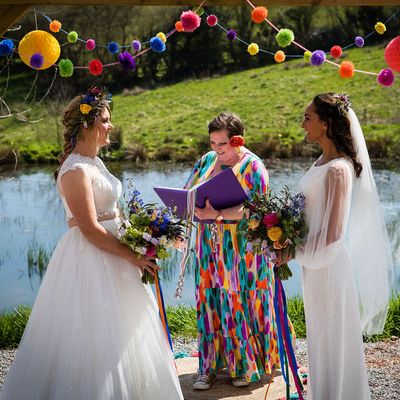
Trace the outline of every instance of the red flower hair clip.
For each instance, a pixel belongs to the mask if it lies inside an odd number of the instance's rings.
[[[235,135],[230,138],[229,142],[232,147],[239,147],[244,145],[245,143],[245,139],[240,135]]]

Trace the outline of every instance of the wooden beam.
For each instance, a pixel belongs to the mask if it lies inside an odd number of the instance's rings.
[[[4,34],[25,12],[31,6],[24,4],[1,4],[4,2],[0,1],[0,36],[4,35]]]

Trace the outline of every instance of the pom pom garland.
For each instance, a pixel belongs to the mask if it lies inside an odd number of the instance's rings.
[[[107,47],[109,52],[112,54],[114,54],[118,53],[119,49],[119,44],[116,42],[110,42]]]
[[[281,50],[279,50],[275,53],[274,58],[274,60],[279,63],[284,62],[286,57],[285,53]]]
[[[60,31],[62,25],[60,21],[56,20],[54,20],[49,24],[49,28],[52,32],[56,33]]]
[[[61,77],[71,77],[73,74],[73,63],[68,59],[61,59],[58,65],[59,67],[59,72]]]
[[[311,65],[316,66],[320,66],[325,62],[326,58],[325,52],[321,50],[317,50],[312,53],[310,61]]]
[[[162,32],[159,32],[156,36],[160,38],[163,42],[164,43],[166,43],[167,39],[166,35]]]
[[[177,21],[176,23],[175,21],[175,27],[176,31],[181,32],[183,32],[184,31],[183,26],[181,21]]]
[[[159,37],[155,36],[150,41],[150,46],[153,51],[161,53],[161,52],[165,51],[166,47],[165,44]]]
[[[122,68],[126,71],[130,71],[134,70],[136,65],[135,60],[131,54],[129,52],[125,51],[118,55],[118,60]]]
[[[384,23],[380,22],[379,22],[375,25],[375,29],[378,34],[384,34],[385,30],[386,32],[386,27]]]
[[[253,43],[249,44],[249,45],[247,49],[248,53],[253,56],[257,54],[259,51],[259,47],[256,43]]]
[[[0,56],[9,56],[13,53],[14,45],[13,41],[9,39],[5,39],[1,41],[0,42]]]
[[[384,56],[386,62],[389,67],[397,72],[400,72],[400,36],[395,37],[397,38],[392,39],[386,47],[385,49]]]
[[[231,29],[227,32],[227,38],[230,40],[234,40],[236,38],[237,34],[235,30]]]
[[[379,83],[384,86],[391,86],[393,83],[395,79],[395,77],[393,73],[390,69],[382,69],[378,75],[377,79],[378,83]]]
[[[30,66],[35,69],[39,69],[43,66],[44,60],[44,58],[42,54],[40,53],[35,53],[31,56],[30,61]]]
[[[141,42],[138,40],[133,40],[131,44],[132,49],[137,52],[141,50]]]
[[[305,61],[309,63],[311,58],[312,53],[308,50],[306,51],[305,51],[303,56]]]
[[[253,9],[251,13],[251,18],[253,22],[258,23],[258,24],[263,22],[267,17],[268,16],[268,12],[267,8],[263,7],[260,6]]]
[[[86,49],[90,51],[94,50],[94,49],[96,46],[95,40],[91,39],[88,39],[86,43]]]
[[[100,60],[96,59],[93,59],[89,64],[89,70],[92,75],[97,76],[101,75],[103,70],[103,65]]]
[[[208,25],[208,26],[212,27],[216,25],[218,21],[218,18],[214,15],[209,15],[206,20]]]
[[[364,46],[364,39],[360,36],[356,36],[355,38],[355,42],[356,46],[361,48],[362,47]]]
[[[340,58],[342,54],[342,48],[340,46],[336,45],[332,47],[330,51],[331,56],[335,58]]]
[[[352,62],[350,61],[343,61],[340,65],[339,70],[339,74],[341,77],[342,78],[352,78],[354,75],[354,66]]]
[[[67,38],[70,43],[76,43],[76,42],[78,39],[78,33],[75,31],[71,31],[70,33],[69,31]]]
[[[200,25],[201,21],[201,18],[197,14],[192,11],[186,11],[181,14],[181,18],[180,19],[182,23],[183,29],[186,32],[192,32],[196,30]]]
[[[294,34],[292,30],[288,29],[280,29],[280,30],[276,36],[276,40],[279,46],[282,47],[287,47],[291,44],[294,39]]]

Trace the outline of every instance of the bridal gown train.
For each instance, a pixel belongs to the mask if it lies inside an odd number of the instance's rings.
[[[139,269],[123,259],[101,250],[87,240],[78,227],[72,227],[62,237],[52,256],[35,302],[29,321],[0,395],[1,400],[157,400],[174,400],[183,398],[172,355],[159,318],[158,309],[151,290],[142,284]],[[91,179],[96,209],[98,218],[116,212],[116,205],[121,192],[121,182],[110,174],[100,159],[71,154],[62,165],[58,179],[58,187],[68,218],[73,217],[61,193],[60,178],[65,172],[79,168],[85,171]],[[118,235],[119,219],[100,222],[111,233]]]

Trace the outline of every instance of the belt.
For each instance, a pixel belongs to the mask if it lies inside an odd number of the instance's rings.
[[[97,220],[98,222],[102,222],[112,220],[118,217],[118,214],[114,212],[114,213],[98,217]],[[73,227],[78,226],[78,224],[75,219],[76,218],[71,218],[71,219],[67,221],[67,223],[70,228]]]

